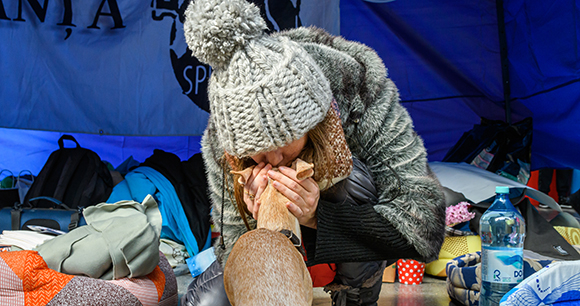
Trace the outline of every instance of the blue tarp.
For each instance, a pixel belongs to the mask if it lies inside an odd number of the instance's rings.
[[[61,133],[73,133],[84,147],[91,148],[115,166],[131,155],[141,162],[157,148],[174,153],[184,159],[197,152],[199,138],[207,120],[204,88],[210,69],[190,59],[183,39],[181,14],[186,0],[124,1],[88,1],[81,3],[0,0],[0,128],[0,169],[38,171],[56,144]],[[424,139],[431,161],[439,161],[461,136],[482,118],[505,120],[505,110],[496,1],[449,1],[408,0],[382,1],[340,0],[340,14],[337,1],[303,0],[299,1],[265,1],[270,4],[299,6],[299,13],[291,20],[325,27],[332,33],[338,33],[337,24],[340,19],[340,33],[346,38],[362,42],[376,49],[400,91],[402,102],[413,117],[417,131]],[[578,1],[505,0],[504,4],[512,123],[533,116],[532,169],[546,166],[580,168],[578,121],[580,117],[579,98],[578,23]],[[266,11],[271,23],[279,27],[284,25],[274,11]],[[197,84],[198,95],[193,95]]]
[[[426,0],[388,1],[341,0],[341,34],[347,38],[360,41],[376,49],[388,68],[390,75],[400,90],[402,101],[414,120],[416,128],[425,141],[431,162],[440,160],[465,131],[469,130],[483,117],[496,120],[505,120],[505,110],[496,1],[432,1]],[[512,124],[526,117],[533,117],[532,168],[553,167],[580,168],[580,135],[578,131],[580,116],[580,97],[578,44],[579,40],[579,1],[504,0],[504,16],[507,51]]]

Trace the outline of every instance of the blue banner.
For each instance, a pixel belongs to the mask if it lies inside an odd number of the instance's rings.
[[[72,1],[68,0],[20,0],[16,1],[0,0],[0,127],[66,132],[88,133],[100,135],[149,136],[201,135],[207,123],[208,102],[206,88],[211,69],[192,56],[186,45],[183,33],[183,12],[190,1],[176,0],[129,1],[107,0]],[[256,1],[272,29],[276,30],[303,25],[316,25],[338,33],[338,1],[267,1]]]
[[[57,141],[63,133],[71,134],[85,147],[96,151],[100,157],[116,166],[130,157],[142,162],[158,148],[173,153],[185,160],[199,151],[199,141],[207,122],[209,108],[206,89],[211,67],[201,63],[188,50],[183,33],[183,13],[190,2],[185,0],[92,0],[82,1],[60,0],[0,0],[0,169],[9,169],[13,171],[28,170],[38,173],[51,152],[58,148]],[[339,35],[339,0],[254,0],[272,32],[294,27],[314,25]]]

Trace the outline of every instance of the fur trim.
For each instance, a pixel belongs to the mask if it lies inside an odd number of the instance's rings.
[[[290,30],[277,34],[286,36],[299,43],[308,51],[329,79],[333,93],[341,109],[343,126],[347,140],[353,154],[368,165],[380,195],[379,204],[375,206],[375,210],[392,223],[424,258],[427,262],[437,259],[445,234],[445,206],[442,188],[435,176],[429,174],[427,163],[427,154],[421,138],[415,133],[412,120],[407,111],[400,103],[398,91],[395,85],[387,76],[387,70],[382,61],[375,51],[365,45],[331,35],[320,29],[311,27]],[[401,189],[398,193],[398,181],[392,171],[393,169],[401,180]],[[390,201],[397,192],[399,196]]]

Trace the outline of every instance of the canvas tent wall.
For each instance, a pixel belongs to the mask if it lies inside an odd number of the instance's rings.
[[[199,138],[207,121],[204,87],[211,69],[188,57],[181,27],[185,1],[170,0],[136,1],[95,0],[82,3],[27,0],[9,2],[0,0],[0,153],[0,168],[38,171],[62,133],[74,133],[81,144],[94,150],[115,166],[129,156],[141,161],[158,148],[173,152],[185,159],[199,150]],[[400,91],[402,102],[413,117],[417,131],[423,137],[431,161],[439,161],[459,138],[483,117],[505,120],[505,89],[509,89],[511,120],[516,121],[531,116],[534,121],[532,168],[551,167],[580,168],[578,121],[580,117],[579,99],[578,22],[578,1],[437,1],[415,0],[377,1],[347,0],[260,1],[276,27],[279,15],[291,15],[294,23],[313,24],[375,48],[384,61]],[[507,67],[502,67],[498,22],[498,9],[503,10],[507,53]],[[290,10],[270,10],[284,2]],[[501,79],[507,69],[509,76],[507,80]]]
[[[532,151],[532,169],[547,167],[580,169],[580,134],[578,130],[580,90],[580,64],[578,50],[579,30],[579,1],[506,0],[502,1],[394,1],[386,3],[374,3],[355,0],[341,0],[341,34],[363,42],[376,49],[382,57],[400,91],[403,102],[413,117],[418,131],[424,138],[432,160],[440,160],[456,140],[482,118],[505,120],[505,90],[508,89],[512,123],[531,116],[534,123]],[[505,35],[507,57],[506,66],[502,68],[500,41],[500,35]],[[498,12],[504,16],[505,29],[498,23]],[[504,72],[508,73],[507,80],[501,79]]]

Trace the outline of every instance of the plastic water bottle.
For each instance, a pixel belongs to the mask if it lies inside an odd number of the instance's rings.
[[[525,220],[509,200],[509,187],[499,186],[496,189],[496,196],[493,203],[482,216],[480,220],[480,234],[482,242],[482,250],[481,254],[482,266],[481,274],[482,280],[479,302],[480,306],[498,305],[504,295],[523,280],[523,249],[525,234]]]

